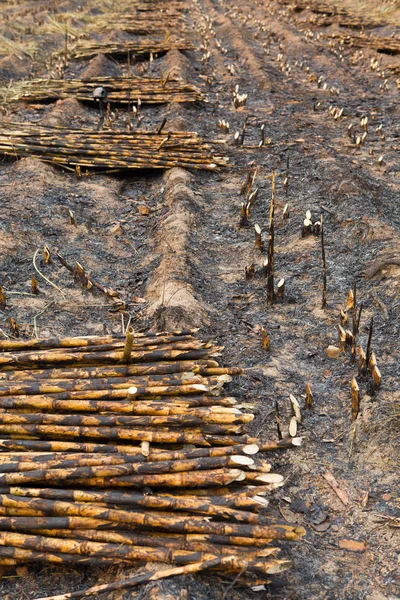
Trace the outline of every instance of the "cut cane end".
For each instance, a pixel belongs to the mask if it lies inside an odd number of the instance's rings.
[[[243,466],[252,466],[254,463],[253,459],[249,458],[248,456],[238,455],[233,455],[230,457],[230,461],[235,464]]]
[[[257,454],[259,451],[259,446],[256,444],[249,444],[244,446],[243,451],[245,454],[252,455]]]
[[[301,446],[303,441],[303,437],[294,437],[292,440],[292,445],[295,446]]]
[[[261,496],[259,495],[255,496],[252,499],[262,506],[266,508],[269,504],[269,501]]]
[[[271,574],[276,574],[281,573],[287,570],[292,566],[292,562],[288,560],[281,560],[283,561],[278,561],[266,569],[266,573]]]
[[[263,474],[257,477],[257,480],[261,482],[266,483],[279,484],[283,482],[284,478],[282,475],[274,473],[266,473],[268,474]]]
[[[138,392],[138,388],[134,386],[129,387],[127,393],[127,397],[130,401],[130,399],[134,399],[137,396]]]
[[[245,472],[240,470],[236,470],[237,475],[236,473],[234,480],[235,481],[241,481],[245,480],[246,476]]]

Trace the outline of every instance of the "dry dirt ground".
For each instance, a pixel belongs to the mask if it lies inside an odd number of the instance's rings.
[[[194,52],[172,52],[149,63],[103,58],[70,62],[64,76],[102,76],[132,73],[158,75],[172,70],[207,93],[207,102],[178,106],[141,107],[141,128],[154,129],[166,116],[168,125],[196,131],[209,140],[223,140],[218,152],[229,157],[230,167],[217,173],[144,171],[126,174],[91,173],[80,178],[33,158],[3,159],[0,165],[0,282],[6,291],[7,308],[0,313],[0,335],[10,336],[9,317],[19,322],[21,336],[118,333],[130,317],[136,329],[195,325],[224,345],[223,364],[245,367],[245,375],[230,384],[229,393],[257,405],[253,429],[263,440],[276,439],[275,404],[277,400],[285,435],[290,418],[289,393],[304,403],[305,383],[310,383],[314,399],[301,424],[302,448],[271,456],[274,466],[287,477],[285,486],[271,497],[271,510],[277,517],[306,526],[308,537],[281,550],[294,564],[279,584],[258,592],[210,575],[171,580],[155,588],[108,595],[109,600],[136,598],[226,599],[277,598],[289,600],[393,600],[400,597],[400,531],[392,517],[399,517],[400,341],[400,162],[400,55],[339,43],[329,35],[360,36],[360,29],[340,26],[340,15],[325,15],[277,2],[249,0],[195,0],[183,9]],[[71,1],[0,2],[1,13],[20,23],[19,42],[41,47],[31,58],[8,50],[0,59],[2,85],[34,74],[45,75],[55,67],[48,60],[53,50],[64,46],[62,31],[35,32],[35,26],[51,7],[55,21],[71,11],[104,12],[107,4]],[[369,382],[360,378],[361,410],[354,426],[350,419],[351,378],[358,373],[347,351],[335,359],[326,357],[327,345],[336,344],[339,313],[355,281],[358,301],[363,303],[359,341],[365,350],[370,317],[375,317],[372,344],[382,375],[382,386],[374,394]],[[4,600],[22,600],[79,589],[124,575],[119,569],[75,569],[44,566],[1,572],[0,597]],[[259,223],[267,240],[272,169],[276,171],[276,278],[286,278],[285,300],[267,306],[265,278],[244,279],[245,268],[253,262],[258,270],[266,257],[254,245],[254,224]],[[1,105],[2,119],[96,127],[98,110],[67,99],[59,104]],[[79,289],[68,271],[55,261],[46,266],[39,251],[36,267],[60,289],[55,289],[34,271],[33,256],[46,244],[72,261],[80,261],[96,280],[117,290],[128,305],[126,314],[117,313],[102,294]],[[400,38],[400,5],[397,1],[329,2],[325,6],[346,7],[353,16],[380,20],[379,26],[364,30],[366,35]],[[321,309],[321,238],[300,236],[307,209],[315,222],[323,214],[327,263],[327,308]],[[239,228],[241,186],[251,166],[258,166],[254,187],[259,189],[248,227]],[[231,98],[236,86],[248,96],[245,105],[235,109]],[[271,339],[270,352],[262,349],[260,327],[265,327]],[[178,203],[173,202],[173,188],[178,182],[186,188]],[[126,127],[126,111],[120,109],[113,127]],[[367,135],[363,145],[354,143],[365,132],[359,121],[368,116]],[[233,137],[247,123],[243,145],[235,145]],[[30,296],[31,277],[37,275],[40,295]],[[344,539],[359,542],[356,552],[342,548]],[[330,474],[337,479],[340,495],[326,482]],[[3,21],[3,36],[13,36],[11,24]],[[222,118],[230,123],[229,133],[217,127]],[[263,124],[267,144],[258,148]],[[289,163],[288,187],[282,184]],[[77,225],[70,224],[69,211],[73,212]],[[290,218],[281,217],[287,203]],[[130,37],[117,31],[109,37]]]

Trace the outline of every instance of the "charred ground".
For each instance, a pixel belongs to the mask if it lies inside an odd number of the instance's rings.
[[[0,171],[0,192],[2,197],[0,278],[8,301],[0,322],[3,335],[9,335],[9,317],[16,319],[22,336],[121,333],[121,320],[131,317],[135,328],[197,325],[224,345],[224,364],[244,366],[246,373],[228,392],[256,405],[255,431],[265,440],[276,437],[275,404],[277,400],[285,433],[290,419],[289,393],[301,399],[309,382],[314,396],[313,410],[305,411],[300,433],[306,437],[302,449],[274,456],[273,463],[288,477],[285,487],[270,498],[276,516],[307,526],[307,540],[282,551],[295,563],[283,586],[254,594],[237,582],[227,593],[234,599],[255,598],[384,600],[399,596],[398,529],[390,526],[389,517],[398,516],[399,418],[400,251],[399,166],[399,54],[347,44],[347,36],[399,37],[400,10],[397,2],[358,2],[329,2],[322,13],[314,3],[291,5],[275,2],[198,0],[185,10],[186,36],[196,45],[196,51],[173,51],[150,62],[104,58],[69,62],[63,76],[161,75],[173,70],[208,94],[206,103],[141,107],[141,128],[155,129],[166,116],[168,126],[196,131],[206,139],[223,141],[219,151],[230,158],[230,167],[217,173],[197,172],[183,175],[188,192],[178,208],[170,200],[168,175],[152,171],[114,174],[92,173],[79,177],[33,158],[4,159]],[[47,2],[1,3],[2,13],[26,26],[17,34],[6,20],[2,35],[24,45],[36,44],[36,50],[13,46],[0,60],[0,74],[4,85],[28,76],[31,71],[42,77],[56,69],[47,56],[64,45],[64,34],[46,27]],[[370,319],[374,315],[373,347],[382,375],[382,386],[373,396],[366,381],[361,380],[361,411],[354,426],[350,418],[351,378],[358,372],[348,353],[329,360],[324,350],[336,342],[339,313],[355,280],[363,307],[359,343],[365,347]],[[121,575],[117,570],[32,568],[5,572],[0,582],[1,597],[14,600],[76,589]],[[267,306],[265,278],[245,279],[244,268],[254,262],[258,269],[266,257],[254,248],[254,224],[258,222],[267,238],[272,169],[277,172],[275,254],[276,278],[286,278],[285,301]],[[70,99],[54,104],[2,104],[3,119],[72,126],[97,126],[99,109]],[[34,269],[33,255],[46,244],[73,262],[78,261],[102,284],[116,289],[128,306],[123,318],[100,293],[82,290],[57,260],[46,266],[39,253],[36,267],[64,292],[51,287]],[[206,576],[169,581],[157,587],[110,598],[183,597],[203,599],[225,598],[229,582]],[[321,238],[300,236],[306,211],[324,219],[328,278],[328,308],[321,309]],[[259,167],[255,182],[258,194],[248,227],[239,228],[241,186],[251,166]],[[53,20],[77,25],[70,13],[80,10],[78,2],[54,3]],[[323,476],[331,472],[349,497],[345,505]],[[236,86],[249,96],[244,106],[235,109],[231,98]],[[355,553],[339,547],[343,539],[363,542],[362,551]],[[261,346],[260,326],[267,328],[272,348],[267,354]],[[119,109],[113,127],[127,127],[126,111]],[[94,14],[112,8],[88,3],[82,11]],[[39,280],[39,296],[29,296],[32,274]],[[234,144],[234,132],[241,131],[247,118],[243,146]],[[98,35],[104,39],[130,39],[120,31]],[[364,132],[359,120],[368,116],[366,143],[357,144]],[[267,144],[259,149],[260,126],[264,125]],[[286,192],[282,181],[289,158],[289,184]],[[219,130],[219,119],[229,121],[230,133]],[[289,204],[290,219],[282,219],[284,205]],[[69,211],[73,212],[76,225],[70,224]],[[342,24],[350,13],[351,27]]]

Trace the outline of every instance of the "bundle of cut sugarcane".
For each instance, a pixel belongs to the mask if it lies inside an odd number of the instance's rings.
[[[185,8],[185,0],[175,0],[171,1],[165,0],[160,0],[152,1],[148,0],[145,2],[138,0],[130,1],[132,0],[123,0],[117,4],[119,5],[114,4],[113,9],[117,8],[121,11],[130,11],[134,10],[141,12],[151,13],[157,10],[161,13],[180,12]]]
[[[368,47],[381,52],[386,52],[392,54],[400,54],[400,40],[395,38],[389,37],[359,35],[343,36],[335,34],[323,34],[322,37],[333,39],[335,39],[342,44],[349,45],[355,47]]]
[[[0,89],[0,96],[6,98],[10,102],[21,100],[28,102],[34,102],[61,99],[73,96],[81,101],[90,102],[96,102],[93,93],[99,86],[105,89],[107,101],[120,104],[135,104],[140,99],[141,104],[151,104],[173,102],[194,102],[203,98],[201,92],[194,86],[166,77],[165,80],[157,78],[145,78],[133,76],[129,77],[113,78],[109,77],[88,79],[62,80],[43,79],[22,81],[11,87]]]
[[[39,28],[39,32],[46,34],[51,33],[58,33],[65,34],[66,28],[68,36],[74,39],[78,39],[83,33],[121,30],[133,34],[155,34],[168,31],[173,29],[175,33],[184,29],[184,19],[183,15],[176,11],[163,9],[155,11],[153,7],[154,12],[148,11],[144,13],[141,11],[130,10],[129,14],[110,12],[94,15],[81,12],[74,12],[68,13],[68,23],[66,24],[62,14],[57,17],[53,15],[49,15]],[[71,19],[73,23],[71,26]]]
[[[39,340],[0,340],[0,566],[31,562],[100,565],[115,563],[128,564],[142,560],[188,565],[203,561],[217,561],[209,565],[228,573],[244,572],[263,577],[286,570],[291,562],[275,558],[279,549],[269,545],[272,540],[295,540],[304,535],[304,529],[277,522],[264,514],[269,501],[263,496],[283,484],[283,476],[272,472],[271,464],[258,456],[259,452],[298,445],[297,438],[262,444],[246,434],[246,426],[254,415],[241,411],[237,399],[222,396],[222,386],[243,370],[220,367],[214,358],[221,350],[210,342],[195,339],[196,330],[136,334],[129,328],[125,336],[82,337]]]
[[[193,44],[187,40],[155,40],[138,38],[137,40],[109,41],[83,40],[74,45],[70,50],[70,57],[76,59],[92,57],[98,54],[103,54],[117,56],[127,56],[128,52],[132,56],[142,56],[157,55],[168,52],[173,49],[178,50],[194,50]]]
[[[385,25],[383,21],[359,15],[345,14],[328,16],[323,14],[320,14],[312,19],[312,23],[320,27],[326,27],[332,24],[337,23],[341,27],[346,27],[352,29],[371,29]]]
[[[182,31],[184,27],[184,17],[180,14],[176,12],[167,11],[160,12],[158,11],[153,13],[148,11],[144,14],[138,13],[133,15],[131,14],[109,13],[92,17],[86,27],[93,31],[109,31],[120,30],[125,31],[131,34],[153,34],[173,29]]]
[[[166,490],[119,492],[114,485],[105,490],[83,490],[73,487],[79,482],[67,480],[58,484],[48,476],[38,480],[35,487],[28,486],[32,481],[24,482],[25,487],[10,485],[0,487],[0,564],[10,564],[2,559],[14,559],[15,563],[28,562],[45,562],[102,564],[109,559],[126,564],[140,560],[185,564],[229,555],[235,558],[226,571],[245,571],[263,576],[284,571],[290,566],[290,561],[275,559],[279,549],[270,545],[273,540],[297,540],[305,534],[304,529],[276,521],[264,514],[268,503],[264,496],[274,485],[257,488],[257,494],[252,490],[217,487],[199,490]],[[42,474],[57,471],[57,459],[50,465],[44,462],[44,456],[32,456],[42,467]],[[243,464],[248,456],[244,453],[230,456],[231,461]],[[23,465],[23,458],[13,455],[14,462]],[[210,472],[204,472],[207,480],[211,478]],[[46,487],[46,481],[51,481],[51,487]],[[28,474],[35,471],[22,471]]]
[[[210,145],[203,142],[195,132],[175,132],[157,133],[146,131],[127,132],[110,130],[102,131],[95,131],[84,129],[75,129],[42,127],[31,123],[4,123],[0,125],[0,154],[12,156],[35,156],[43,160],[60,165],[110,169],[115,170],[147,168],[171,168],[177,166],[196,169],[214,170],[226,164],[225,158],[218,156],[213,156]]]
[[[310,10],[319,15],[325,15],[321,17],[315,22],[319,25],[329,25],[336,21],[340,26],[357,28],[368,27],[372,28],[382,26],[386,24],[384,21],[362,14],[356,14],[342,7],[328,3],[315,0],[296,0],[293,4],[292,0],[280,0],[280,4],[289,5],[296,11],[303,10]]]

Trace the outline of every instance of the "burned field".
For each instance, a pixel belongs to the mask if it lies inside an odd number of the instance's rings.
[[[399,172],[400,6],[394,2],[214,0],[159,2],[10,1],[0,3],[0,197],[0,452],[0,596],[8,600],[49,597],[139,576],[138,587],[94,593],[103,598],[245,599],[250,598],[389,600],[399,597],[400,321],[400,243]],[[180,540],[170,521],[176,511],[190,523],[189,535],[198,536],[201,492],[215,499],[207,509],[208,536],[221,521],[234,530],[244,506],[251,526],[270,527],[271,543],[248,552],[229,564],[232,539]],[[89,518],[89,512],[77,515],[71,504],[96,500],[115,512],[133,511],[138,531],[109,525],[75,539],[69,519]],[[172,547],[156,545],[157,524],[140,530],[140,514],[158,510]],[[157,582],[148,581],[153,572],[201,563],[207,574],[184,574]],[[187,468],[161,474],[157,462],[184,461]],[[65,532],[62,546],[46,541],[52,526]],[[174,507],[170,501],[181,484],[193,492]],[[262,510],[243,491],[245,483],[258,489]],[[116,458],[100,447],[110,441],[125,452]],[[112,487],[112,500],[103,498],[99,472]],[[42,519],[38,534],[17,518]],[[41,475],[32,466],[42,452],[47,457]],[[33,486],[44,489],[38,498],[20,491]],[[249,459],[244,446],[258,446],[261,454]],[[130,509],[122,479],[132,483]],[[93,337],[88,351],[77,336]],[[122,372],[128,346],[130,371]],[[217,496],[218,487],[226,486],[230,494]],[[139,550],[153,543],[153,555]],[[76,339],[67,350],[61,340]],[[35,346],[35,338],[54,342]],[[70,505],[54,509],[54,500]],[[64,477],[72,483],[63,491]]]

